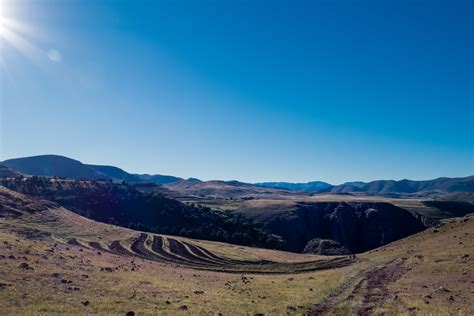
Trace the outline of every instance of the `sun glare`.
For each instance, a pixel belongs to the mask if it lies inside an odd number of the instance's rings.
[[[0,36],[2,36],[3,32],[3,0],[0,0]]]
[[[4,0],[0,0],[0,39],[2,43],[2,51],[10,50],[15,51],[31,62],[38,65],[42,64],[47,60],[54,62],[61,62],[61,56],[60,52],[56,50],[52,50],[48,47],[44,48],[38,46],[41,41],[45,39],[44,35],[38,31],[38,26],[24,21],[18,18],[16,13],[25,9],[25,6],[15,6],[15,1]],[[0,68],[5,68],[8,63],[2,59],[2,64]]]

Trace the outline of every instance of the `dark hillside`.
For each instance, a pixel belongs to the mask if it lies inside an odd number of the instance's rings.
[[[69,158],[57,155],[43,155],[39,156],[28,157],[6,160],[0,163],[16,171],[27,175],[42,176],[51,176],[62,177],[72,179],[109,179],[109,177],[94,169],[90,168],[79,161]]]
[[[116,181],[137,182],[149,182],[157,184],[166,184],[176,182],[183,179],[177,177],[165,175],[156,174],[152,175],[148,174],[132,174],[125,171],[119,168],[114,166],[96,165],[85,165],[101,173],[106,175]]]
[[[231,215],[217,212],[205,207],[194,207],[166,197],[156,192],[150,193],[141,192],[126,184],[119,184],[106,181],[95,181],[61,180],[42,177],[31,177],[16,179],[6,179],[0,180],[0,184],[10,189],[27,195],[40,197],[57,203],[83,216],[96,220],[121,226],[157,233],[176,235],[194,238],[227,242],[236,244],[267,247],[282,247],[279,241],[255,225],[250,221],[238,215]]]
[[[402,194],[411,195],[426,195],[440,193],[471,192],[474,192],[474,176],[468,176],[470,177],[456,178],[450,178],[444,177],[431,180],[418,181],[405,179],[400,181],[390,180],[379,180],[360,185],[345,184],[333,187],[330,191],[334,193],[349,192],[356,192],[375,195],[404,195]]]
[[[112,166],[92,165],[87,164],[86,166],[101,173],[114,180],[114,181],[118,181],[137,182],[142,180],[136,175],[127,173],[127,172],[117,167]]]
[[[157,174],[152,175],[146,174],[131,174],[115,166],[83,164],[82,162],[66,157],[58,155],[42,155],[36,156],[10,159],[0,163],[13,170],[27,175],[38,176],[60,177],[70,179],[103,180],[110,180],[118,182],[124,181],[129,182],[150,182],[158,184],[166,184],[178,181],[183,179],[177,177]]]
[[[5,166],[0,164],[0,178],[7,178],[16,177],[20,177],[23,176],[19,173]]]
[[[470,203],[471,202],[459,201],[436,200],[430,200],[422,202],[427,206],[434,207],[444,212],[446,212],[452,215],[452,217],[461,217],[467,214],[474,213],[474,204]]]

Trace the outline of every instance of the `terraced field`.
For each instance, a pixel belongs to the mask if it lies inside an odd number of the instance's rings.
[[[240,260],[224,257],[190,241],[183,241],[176,237],[164,236],[145,233],[139,233],[136,237],[125,240],[115,240],[107,244],[103,244],[96,241],[84,241],[72,238],[66,240],[55,237],[55,239],[71,246],[86,248],[128,257],[144,259],[172,265],[202,270],[217,271],[232,273],[248,273],[271,274],[297,273],[343,267],[356,262],[356,259],[347,256],[301,262],[280,262],[265,260]]]
[[[9,204],[5,202],[0,214],[5,219],[0,224],[11,226],[20,233],[28,237],[39,236],[43,239],[51,239],[57,243],[66,244],[70,247],[75,247],[109,253],[121,256],[148,260],[165,264],[202,270],[217,271],[233,273],[253,273],[270,274],[295,273],[328,269],[346,266],[354,263],[355,259],[346,256],[342,257],[332,257],[304,256],[306,260],[301,260],[302,255],[294,254],[299,260],[282,262],[278,260],[263,259],[248,253],[251,248],[245,247],[236,247],[228,252],[231,245],[209,242],[195,241],[191,239],[139,232],[91,221],[59,207],[53,203],[24,196],[12,191],[2,192],[8,196]],[[230,256],[214,251],[220,247],[234,256]]]

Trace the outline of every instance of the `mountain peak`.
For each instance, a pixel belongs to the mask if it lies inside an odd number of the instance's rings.
[[[166,184],[182,180],[181,178],[157,174],[153,175],[147,175],[131,174],[118,167],[107,165],[102,165],[84,164],[77,160],[60,155],[50,154],[41,155],[5,160],[2,164],[11,169],[27,175],[42,176],[54,176],[72,179],[105,180],[133,182],[150,182],[158,184]]]

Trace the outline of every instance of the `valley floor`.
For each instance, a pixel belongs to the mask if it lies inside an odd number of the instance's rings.
[[[178,314],[227,315],[344,314],[397,314],[474,315],[474,218],[457,219],[426,231],[352,258],[311,256],[175,237],[146,234],[89,220],[47,202],[29,198],[5,189],[0,189],[0,309],[2,315],[107,314],[125,315],[129,310],[139,315],[173,315]]]

